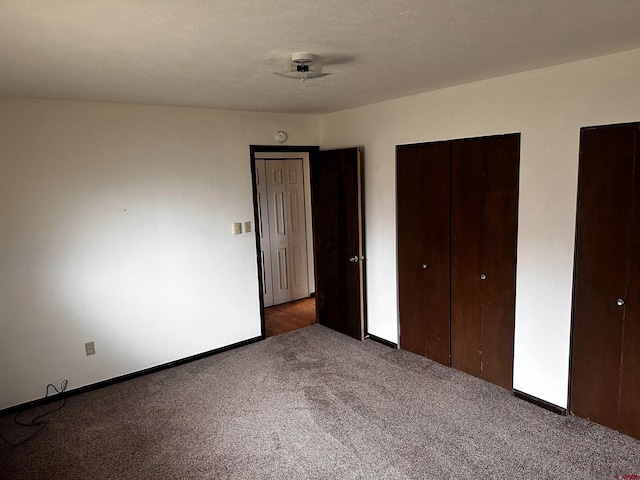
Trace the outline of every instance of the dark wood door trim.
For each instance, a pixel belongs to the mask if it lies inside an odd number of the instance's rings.
[[[364,201],[364,165],[362,159],[362,147],[357,147],[357,170],[358,188],[357,192],[358,210],[358,254],[361,260],[358,262],[360,281],[360,297],[361,329],[361,340],[363,341],[368,333],[366,295],[366,265],[365,244]]]

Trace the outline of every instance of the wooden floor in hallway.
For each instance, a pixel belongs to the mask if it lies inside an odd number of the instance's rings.
[[[311,297],[270,307],[265,308],[265,322],[266,336],[270,337],[308,326],[316,323],[316,311],[315,298]]]

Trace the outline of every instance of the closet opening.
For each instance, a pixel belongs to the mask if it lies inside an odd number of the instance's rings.
[[[396,146],[397,247],[400,347],[511,390],[513,373],[513,343],[514,335],[520,148],[520,133]]]

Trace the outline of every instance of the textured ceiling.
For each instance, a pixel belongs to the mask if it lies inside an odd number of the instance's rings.
[[[449,86],[640,47],[640,0],[257,0],[251,1],[229,0],[190,1],[184,0],[67,0],[0,0],[0,96],[28,97],[204,107],[281,112],[324,113]],[[290,52],[314,52],[325,59],[325,70],[333,75],[303,82],[273,75]]]

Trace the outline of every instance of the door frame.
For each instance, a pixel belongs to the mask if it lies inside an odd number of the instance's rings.
[[[262,293],[264,290],[262,264],[260,254],[261,249],[259,232],[257,225],[259,216],[257,200],[256,171],[255,173],[256,153],[260,152],[269,153],[296,153],[294,152],[308,153],[309,157],[309,164],[313,160],[315,155],[319,150],[320,146],[262,145],[250,145],[250,162],[252,189],[252,193],[254,220],[254,234],[256,245],[256,256],[258,279],[258,287],[261,323],[261,339],[266,339],[265,310],[264,301]],[[315,249],[313,259],[308,259],[315,263]],[[311,198],[308,199],[312,210]],[[315,268],[314,270],[314,280],[315,278]]]

